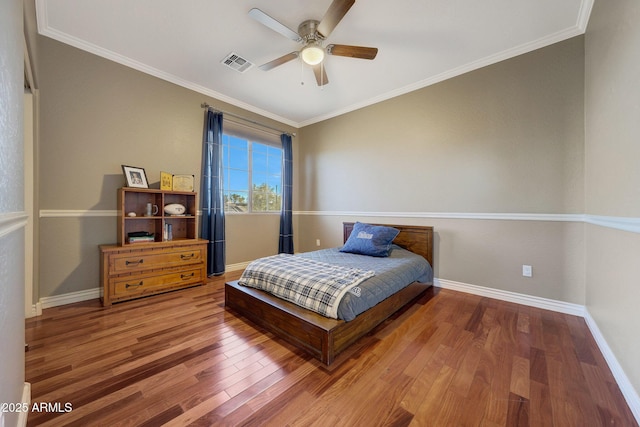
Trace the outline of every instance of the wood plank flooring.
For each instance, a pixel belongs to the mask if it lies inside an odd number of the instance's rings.
[[[265,425],[286,426],[638,426],[582,318],[447,290],[434,289],[355,344],[330,369],[271,335],[224,309],[223,281],[236,279],[238,274],[228,274],[202,286],[102,308],[98,300],[45,309],[42,316],[26,320],[26,380],[32,384],[32,403],[50,403],[49,410],[29,413],[29,426],[160,426]]]

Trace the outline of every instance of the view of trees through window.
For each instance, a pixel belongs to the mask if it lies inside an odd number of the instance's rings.
[[[226,212],[279,212],[281,208],[282,190],[281,178],[282,174],[282,149],[277,147],[225,134],[223,138],[224,199]]]

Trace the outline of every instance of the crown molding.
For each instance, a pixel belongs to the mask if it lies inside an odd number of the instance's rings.
[[[331,112],[305,120],[297,122],[278,115],[171,74],[145,64],[52,28],[48,23],[47,2],[43,0],[36,0],[37,27],[40,34],[110,60],[120,64],[205,95],[296,128],[300,128],[320,122],[411,92],[504,60],[539,49],[584,33],[586,29],[594,0],[583,0],[580,5],[579,13],[575,26],[471,62],[443,73],[373,97]]]
[[[551,34],[547,36],[497,53],[468,63],[445,72],[411,84],[380,95],[321,116],[316,117],[297,123],[297,127],[303,127],[317,123],[390,99],[427,87],[478,69],[536,50],[585,33],[586,27],[589,15],[585,15],[585,10],[590,13],[591,7],[588,3],[592,4],[593,0],[586,0],[581,4],[580,16],[576,25],[571,28]]]
[[[588,23],[590,17],[594,2],[594,0],[582,0],[580,7],[576,27],[584,33],[586,31]]]
[[[297,128],[299,127],[296,122],[251,105],[176,76],[114,52],[52,28],[48,22],[48,15],[46,6],[47,2],[43,0],[36,0],[36,5],[37,25],[39,34],[53,39],[125,66],[196,92],[260,115]]]

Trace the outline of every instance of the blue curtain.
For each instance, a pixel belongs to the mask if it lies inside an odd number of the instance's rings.
[[[292,137],[288,134],[282,134],[281,139],[283,151],[283,158],[282,179],[283,183],[282,190],[282,201],[280,225],[279,248],[279,253],[294,254],[292,218],[292,188],[293,174],[292,151]]]
[[[201,191],[201,208],[202,212],[201,229],[201,238],[208,240],[207,265],[207,276],[224,274],[225,268],[225,228],[222,161],[223,153],[222,143],[223,129],[223,113],[206,110],[205,117],[203,143]]]

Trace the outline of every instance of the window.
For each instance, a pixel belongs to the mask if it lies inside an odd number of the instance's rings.
[[[282,192],[282,149],[278,146],[274,145],[274,141],[261,140],[244,132],[229,132],[225,129],[223,140],[224,197],[225,205],[225,212],[279,212],[281,208]]]

